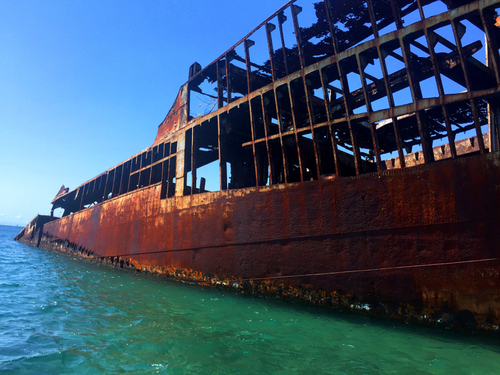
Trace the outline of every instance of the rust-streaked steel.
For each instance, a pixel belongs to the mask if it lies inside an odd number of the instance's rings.
[[[230,288],[256,294],[294,298],[378,315],[467,329],[500,330],[500,263],[498,253],[500,213],[497,189],[500,184],[499,124],[500,110],[499,0],[454,1],[450,0],[328,0],[310,2],[291,0],[206,67],[193,64],[188,78],[159,129],[153,145],[71,191],[63,187],[53,200],[53,210],[63,208],[63,218],[36,218],[17,238],[38,245],[71,253],[119,267],[149,271],[185,281]],[[210,113],[194,118],[189,111],[197,94],[214,101]],[[315,18],[309,27],[300,26],[305,7],[313,7]],[[427,18],[426,13],[439,3],[450,10]],[[217,163],[210,175],[202,167]],[[421,19],[415,22],[409,17],[414,14]]]

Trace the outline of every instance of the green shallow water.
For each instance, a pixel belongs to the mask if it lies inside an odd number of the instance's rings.
[[[140,374],[154,373],[171,374],[500,374],[500,339],[412,326],[360,316],[336,313],[332,311],[173,282],[104,267],[24,245],[12,241],[19,228],[0,226],[0,372],[18,374],[116,374],[126,372]]]

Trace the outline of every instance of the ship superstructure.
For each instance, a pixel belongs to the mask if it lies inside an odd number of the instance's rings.
[[[36,235],[41,246],[71,251],[123,267],[134,267],[190,281],[231,287],[253,293],[297,298],[354,309],[379,303],[390,308],[372,309],[375,314],[436,322],[448,311],[471,313],[478,327],[499,327],[500,305],[498,246],[499,201],[496,191],[500,182],[498,122],[500,85],[498,1],[366,0],[327,0],[310,3],[290,1],[205,68],[195,62],[189,69],[189,80],[180,89],[174,104],[159,127],[153,145],[69,192],[64,186],[53,201],[53,209],[63,208],[63,217],[25,229],[20,238]]]

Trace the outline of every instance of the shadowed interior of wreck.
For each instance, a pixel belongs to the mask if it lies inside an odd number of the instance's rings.
[[[196,63],[189,68],[189,81],[182,86],[174,105],[160,126],[153,145],[73,190],[62,189],[53,201],[53,210],[62,208],[65,216],[109,199],[155,184],[161,184],[161,199],[202,193],[208,190],[222,190],[339,178],[435,162],[439,160],[498,150],[499,70],[500,60],[497,42],[500,32],[496,22],[499,6],[495,1],[371,0],[326,0],[314,3],[289,2],[205,68]]]

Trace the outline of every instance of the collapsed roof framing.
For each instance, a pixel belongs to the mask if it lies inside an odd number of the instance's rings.
[[[498,132],[500,72],[498,13],[499,2],[494,0],[469,1],[465,0],[326,0],[299,6],[299,1],[290,1],[205,68],[196,63],[189,68],[189,81],[182,86],[174,105],[160,127],[153,146],[71,191],[60,194],[53,201],[53,208],[63,207],[66,215],[102,201],[154,184],[161,184],[161,198],[189,195],[206,192],[205,178],[197,178],[199,169],[211,163],[217,163],[218,189],[222,190],[327,179],[385,171],[390,165],[402,168],[436,161],[435,148],[447,144],[447,157],[455,159],[463,153],[457,149],[457,137],[463,134],[477,142],[466,152],[481,153],[498,150]],[[418,162],[407,163],[413,153]]]

